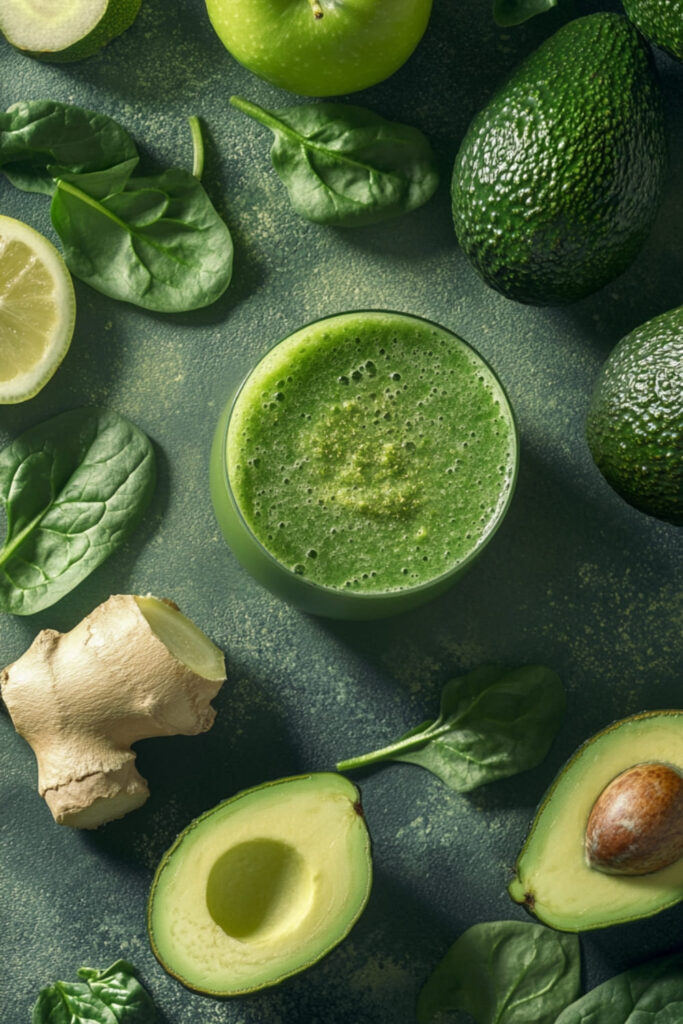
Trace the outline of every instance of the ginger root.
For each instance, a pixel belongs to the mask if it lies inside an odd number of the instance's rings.
[[[33,748],[38,764],[38,791],[45,799],[57,823],[82,828],[95,828],[142,805],[150,795],[147,783],[137,771],[131,745],[141,739],[165,735],[192,735],[210,729],[216,714],[210,703],[226,678],[222,652],[171,603],[150,596],[114,595],[95,609],[72,630],[64,634],[49,629],[41,631],[23,656],[0,673],[0,690],[15,727]]]

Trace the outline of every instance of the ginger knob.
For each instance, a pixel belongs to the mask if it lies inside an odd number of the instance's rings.
[[[44,629],[21,658],[0,673],[0,690],[16,730],[32,746],[38,765],[38,788],[58,824],[91,829],[139,807],[150,796],[147,784],[137,770],[131,745],[141,739],[166,735],[192,735],[210,729],[216,714],[210,703],[226,678],[222,652],[171,603],[151,596],[113,595],[66,634]]]
[[[593,868],[608,874],[641,875],[660,870],[678,860],[683,854],[683,774],[675,766],[653,762],[637,765],[619,774],[602,792],[594,804],[587,823],[585,847],[588,864]]]

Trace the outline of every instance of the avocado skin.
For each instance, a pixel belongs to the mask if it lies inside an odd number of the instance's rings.
[[[538,305],[569,303],[591,294],[627,269],[647,237],[658,208],[666,166],[666,142],[661,94],[650,51],[633,26],[621,14],[599,13],[569,22],[528,58],[471,123],[456,158],[452,182],[452,206],[455,229],[461,247],[487,283],[510,298]]]
[[[623,0],[623,5],[628,17],[644,36],[674,57],[683,60],[683,0]]]
[[[607,481],[626,501],[643,512],[678,525],[683,525],[683,306],[651,320],[622,339],[609,356],[596,382],[587,419],[587,439],[594,461]]]

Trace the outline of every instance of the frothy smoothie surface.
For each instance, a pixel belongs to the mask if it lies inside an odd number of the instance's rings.
[[[278,345],[259,363],[241,389],[232,412],[226,443],[229,482],[244,520],[262,545],[288,569],[326,587],[372,593],[412,588],[449,572],[471,555],[494,528],[509,499],[515,476],[516,432],[507,399],[490,369],[467,344],[435,324],[399,314],[355,313],[332,317],[304,328]]]

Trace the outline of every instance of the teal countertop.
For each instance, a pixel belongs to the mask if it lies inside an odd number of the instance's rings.
[[[296,217],[269,162],[270,135],[228,106],[233,92],[270,107],[298,101],[249,74],[232,60],[213,33],[201,0],[146,0],[134,27],[89,61],[61,66],[36,63],[0,42],[0,104],[46,96],[109,113],[132,132],[149,161],[190,166],[189,114],[200,115],[208,139],[204,184],[234,234],[234,280],[224,298],[205,310],[179,315],[154,314],[105,298],[76,280],[78,318],[71,350],[53,380],[30,402],[0,409],[1,444],[50,415],[85,403],[105,404],[131,418],[153,438],[160,478],[150,513],[126,546],[62,601],[37,615],[0,621],[0,665],[18,658],[41,627],[68,630],[111,593],[148,592],[172,598],[226,653],[228,681],[215,701],[218,721],[208,734],[140,742],[137,762],[152,791],[144,808],[91,834],[58,828],[37,793],[34,754],[0,713],[0,1000],[3,1024],[25,1023],[39,987],[57,978],[72,979],[80,965],[105,966],[120,956],[132,960],[169,1024],[410,1024],[419,987],[458,933],[480,920],[526,917],[505,892],[535,806],[556,771],[580,742],[612,721],[639,710],[681,705],[681,545],[677,528],[639,514],[610,491],[593,464],[584,441],[584,420],[593,380],[609,351],[632,327],[683,302],[683,64],[657,55],[666,99],[671,161],[665,196],[655,230],[630,271],[595,296],[567,308],[525,308],[487,289],[459,251],[451,228],[448,191],[450,168],[468,122],[515,63],[563,21],[601,5],[560,0],[559,10],[507,31],[493,25],[489,0],[436,1],[428,32],[410,61],[391,79],[350,99],[423,129],[433,141],[444,176],[430,204],[401,220],[353,231],[321,228]],[[240,568],[219,535],[208,493],[208,455],[214,425],[230,391],[271,344],[313,318],[357,307],[410,311],[441,323],[473,344],[498,372],[515,409],[521,436],[521,472],[509,516],[481,558],[456,588],[420,610],[376,623],[340,623],[305,615],[268,594]],[[279,776],[332,768],[337,760],[381,745],[435,712],[442,683],[458,673],[491,661],[509,664],[546,663],[561,675],[568,693],[567,717],[545,763],[525,774],[460,797],[419,767],[394,764],[358,776],[374,850],[375,883],[368,907],[348,939],[313,969],[248,999],[217,1002],[182,989],[155,961],[145,936],[145,905],[152,874],[161,855],[190,819],[236,791]],[[681,908],[642,922],[582,936],[588,987],[633,964],[683,945]],[[18,192],[0,178],[0,209],[53,237],[46,198]]]

